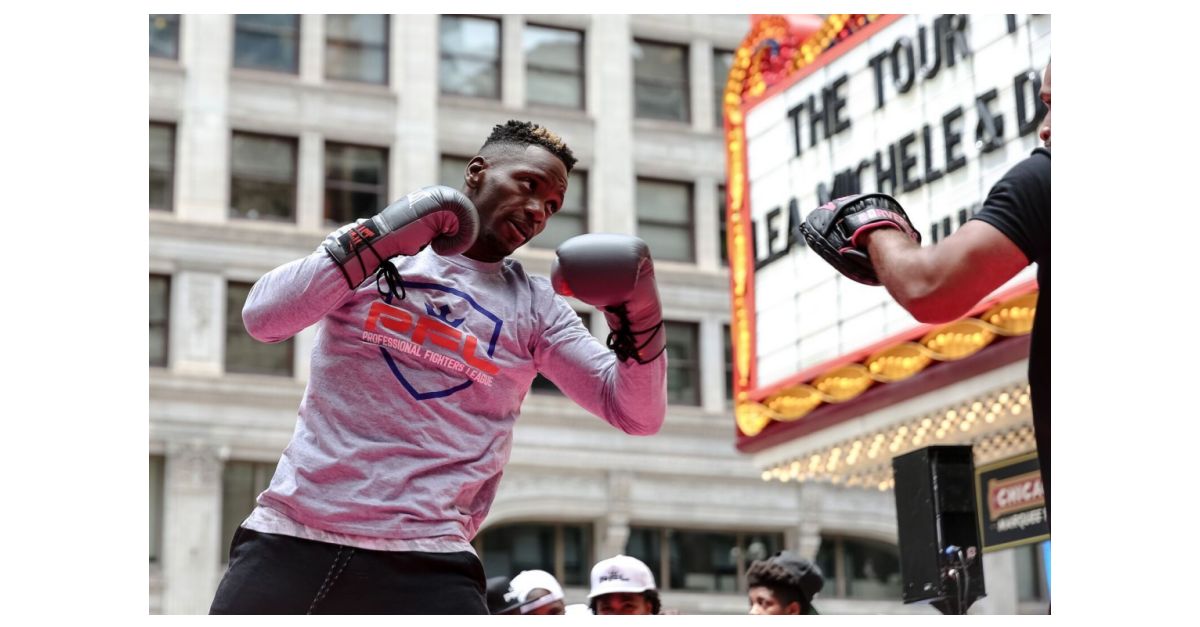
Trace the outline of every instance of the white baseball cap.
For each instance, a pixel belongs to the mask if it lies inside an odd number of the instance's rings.
[[[509,593],[505,595],[506,600],[519,603],[523,614],[564,598],[564,591],[552,574],[542,570],[528,570],[522,572],[511,580],[510,584]],[[530,602],[529,594],[535,589],[546,589],[549,593]]]
[[[641,561],[633,557],[625,555],[618,555],[595,564],[591,572],[591,590],[588,596],[589,600],[595,597],[608,594],[625,592],[634,593],[656,589],[655,580],[649,568]]]

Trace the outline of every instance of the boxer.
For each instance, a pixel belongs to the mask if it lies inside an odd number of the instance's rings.
[[[510,452],[514,422],[535,375],[542,373],[582,407],[630,435],[653,435],[665,419],[667,361],[661,311],[650,252],[642,240],[624,235],[581,235],[561,244],[551,279],[531,275],[509,254],[539,234],[562,205],[569,172],[577,160],[561,138],[538,124],[511,121],[496,127],[466,168],[461,191],[439,185],[414,191],[372,217],[338,228],[311,254],[271,270],[254,284],[242,312],[247,332],[260,341],[277,343],[318,322],[309,376],[291,442],[283,452],[271,482],[233,538],[228,566],[211,606],[210,613],[487,613],[484,571],[470,544],[488,512]],[[557,290],[601,308],[611,328],[607,346],[595,339]]]

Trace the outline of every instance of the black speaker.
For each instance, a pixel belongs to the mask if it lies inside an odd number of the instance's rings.
[[[962,614],[975,599],[986,596],[977,518],[972,446],[931,446],[893,458],[901,572],[903,583],[902,599],[904,603],[929,602],[944,613]]]

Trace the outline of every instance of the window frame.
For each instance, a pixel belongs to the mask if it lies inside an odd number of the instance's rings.
[[[880,600],[876,597],[850,594],[851,582],[848,572],[850,562],[846,546],[847,541],[864,547],[878,550],[884,546],[896,557],[896,573],[900,573],[899,566],[900,557],[898,545],[877,539],[845,534],[822,534],[815,562],[821,567],[825,582],[823,592],[826,596],[839,599],[871,601]],[[832,571],[820,565],[819,560],[826,543],[832,544],[833,565]],[[902,593],[903,581],[902,578],[897,588],[897,594]]]
[[[701,324],[697,321],[685,320],[663,319],[663,332],[667,334],[668,342],[672,334],[668,330],[668,325],[681,326],[685,325],[689,327],[689,334],[693,340],[694,355],[691,359],[685,360],[673,354],[668,361],[668,378],[671,369],[679,369],[685,366],[690,366],[690,370],[693,374],[691,387],[694,391],[694,401],[671,400],[669,383],[667,388],[668,404],[692,407],[699,407],[703,404],[702,381],[702,368],[700,330]]]
[[[724,77],[720,77],[716,74],[717,62],[719,56],[728,55],[731,57],[729,67],[731,70],[736,59],[736,51],[714,47],[712,50],[713,75],[715,96],[714,105],[715,106],[714,121],[715,129],[719,132],[724,132],[724,92],[729,78],[728,71]]]
[[[238,70],[244,70],[270,72],[295,75],[299,75],[299,69],[302,41],[301,27],[302,28],[301,14],[287,14],[292,16],[294,21],[294,28],[295,54],[289,69],[279,69],[274,67],[239,65],[237,45],[239,31],[245,30],[258,33],[271,33],[270,29],[257,26],[250,28],[244,28],[238,18],[245,14],[234,14],[234,30],[231,44],[233,48],[231,60],[232,67]]]
[[[522,31],[522,49],[525,54],[525,71],[526,75],[525,88],[525,98],[526,106],[547,107],[569,111],[582,111],[587,109],[586,59],[586,31],[565,27],[547,25],[528,21]],[[524,36],[530,27],[539,29],[563,31],[577,34],[579,38],[577,54],[579,69],[578,73],[568,73],[560,69],[536,66],[530,61],[525,47]],[[564,76],[575,77],[578,82],[579,98],[580,98],[578,107],[544,102],[534,102],[530,97],[528,76],[531,68],[536,68],[541,72]]]
[[[167,190],[166,195],[167,203],[167,207],[149,207],[152,211],[174,212],[175,177],[176,171],[177,143],[177,124],[173,122],[150,120],[148,125],[152,128],[157,127],[168,129],[170,133],[170,165],[167,171]]]
[[[640,207],[635,208],[637,215],[636,219],[639,230],[642,224],[659,227],[686,228],[689,238],[689,258],[684,260],[663,258],[661,260],[679,263],[697,264],[697,248],[696,223],[696,185],[694,181],[687,181],[645,176],[636,176],[635,181],[635,200],[636,198],[638,185],[643,182],[676,185],[683,187],[687,192],[687,211],[688,219],[686,227],[682,224],[649,218],[644,218]]]
[[[231,368],[229,345],[230,333],[234,327],[240,328],[241,333],[245,334],[256,342],[245,329],[240,315],[241,309],[232,313],[229,308],[229,293],[232,286],[246,286],[247,294],[254,283],[250,282],[226,279],[225,284],[225,318],[223,338],[224,343],[223,360],[223,370],[225,374],[268,376],[290,379],[295,377],[296,372],[295,363],[295,337],[269,344],[261,343],[268,346],[286,346],[286,358],[284,362],[287,366],[286,372],[268,371],[261,369],[248,368],[244,366]],[[230,320],[236,312],[236,324]]]
[[[582,203],[579,208],[579,213],[568,212],[564,214],[564,210],[568,209],[566,205],[547,220],[547,226],[552,221],[566,215],[579,218],[581,225],[581,231],[575,235],[586,234],[590,232],[590,220],[588,203],[589,197],[590,180],[589,171],[579,168],[574,168],[568,175],[568,189],[572,188],[572,177],[576,177],[573,183],[577,186],[582,181],[583,190],[579,197]],[[532,248],[544,250],[555,250],[561,242],[551,244],[544,240],[538,241],[546,231],[544,229],[541,234],[529,241],[528,246]]]
[[[637,59],[631,58],[631,62],[633,66],[632,78],[634,83],[632,96],[634,100],[633,114],[634,120],[651,120],[684,124],[691,124],[693,116],[693,105],[691,101],[690,48],[689,44],[634,37],[633,42],[635,46],[669,47],[681,49],[682,53],[682,84],[680,88],[682,93],[683,113],[682,119],[673,117],[669,118],[646,115],[640,110],[638,96],[639,86],[644,84],[661,86],[668,82],[672,82],[676,79],[669,79],[665,80],[660,75],[650,79],[644,79],[637,74]]]
[[[537,372],[534,379],[531,381],[529,393],[547,397],[565,397],[565,395],[555,384],[539,372]],[[581,320],[590,335],[592,332],[591,325],[593,312],[581,312],[577,310],[573,310]]]
[[[149,564],[161,564],[162,560],[163,542],[165,534],[163,525],[165,516],[166,484],[165,478],[166,468],[166,459],[164,455],[149,454],[149,465],[153,467],[157,466],[157,476],[153,470],[148,471],[149,481],[149,560]]]
[[[387,14],[366,14],[370,15],[382,15],[384,22],[384,33],[385,39],[382,44],[366,43],[359,40],[346,39],[331,37],[328,28],[325,29],[325,35],[323,51],[324,79],[330,81],[372,85],[389,86],[391,82],[390,78],[391,66],[390,53],[392,41],[391,32],[391,16]],[[358,50],[382,48],[384,61],[382,82],[354,78],[330,76],[329,52],[331,45]],[[325,20],[327,25],[331,15],[326,15]]]
[[[469,14],[448,15],[444,14],[439,16],[440,21],[449,18],[457,20],[478,20],[494,23],[496,27],[497,38],[496,55],[494,61],[489,61],[494,63],[496,79],[496,92],[494,96],[484,96],[447,91],[441,80],[440,67],[448,58],[480,61],[485,59],[471,54],[447,54],[441,38],[441,25],[439,21],[438,30],[439,71],[438,80],[438,90],[439,96],[445,96],[492,101],[499,101],[503,99],[503,90],[504,76],[503,72],[504,40],[503,24],[501,19],[482,15]]]
[[[726,407],[732,407],[734,400],[735,387],[734,376],[734,354],[732,338],[732,327],[730,322],[722,322],[723,348],[723,355],[725,362],[725,378],[726,386],[724,400]]]
[[[484,529],[471,541],[481,564],[486,564],[487,552],[486,536],[490,533],[507,529],[527,527],[549,527],[553,529],[553,565],[540,568],[551,574],[564,586],[587,586],[590,570],[594,563],[594,554],[598,543],[593,523],[589,521],[567,520],[552,521],[530,520],[509,521]],[[581,583],[569,583],[566,568],[566,527],[579,528],[582,532],[583,545],[581,549],[582,560],[579,575]],[[512,576],[516,573],[502,573],[506,576]],[[489,577],[501,575],[488,573]]]
[[[299,198],[299,137],[233,129],[230,134],[229,155],[229,170],[228,209],[227,218],[236,221],[240,220],[284,224],[296,224],[298,220]],[[234,141],[238,135],[242,136],[284,140],[292,145],[291,215],[287,217],[279,217],[270,215],[254,218],[234,214],[233,198],[234,190],[234,181],[236,174],[234,163]]]
[[[466,167],[473,158],[450,153],[440,153],[438,160],[438,175],[439,181],[442,177],[443,169],[447,161],[461,161],[463,166],[457,175],[457,178],[453,183],[447,182],[440,183],[460,190],[464,186],[465,182]]]
[[[164,295],[165,301],[165,310],[166,314],[161,323],[163,338],[163,359],[161,364],[154,363],[150,363],[149,367],[154,368],[168,368],[170,364],[170,330],[171,296],[171,288],[172,278],[170,274],[150,273],[151,280],[155,277],[160,277],[164,279],[165,285]],[[153,329],[154,321],[150,320],[151,329]]]
[[[684,587],[680,588],[673,587],[671,581],[671,536],[678,533],[726,535],[731,535],[735,537],[734,547],[737,552],[735,560],[735,572],[736,593],[744,594],[748,591],[746,572],[753,561],[748,558],[745,548],[754,536],[772,536],[779,551],[786,547],[786,536],[783,530],[710,529],[668,526],[640,525],[630,522],[630,537],[635,532],[657,532],[658,560],[658,572],[654,572],[650,562],[643,560],[651,570],[660,591],[665,590],[697,594],[729,594],[729,591],[714,590],[699,590]],[[627,540],[623,552],[628,555],[634,555]],[[772,554],[768,547],[764,558]]]
[[[729,267],[728,242],[728,186],[724,183],[720,183],[717,187],[718,229],[718,261],[720,266],[725,268]]]
[[[222,466],[221,481],[221,503],[220,524],[221,541],[218,545],[220,563],[224,565],[228,563],[232,539],[241,521],[245,519],[257,505],[252,503],[250,509],[243,514],[231,519],[234,523],[230,529],[226,527],[226,518],[229,513],[226,509],[228,494],[226,490],[228,473],[235,466],[248,466],[252,474],[251,478],[252,490],[257,498],[258,486],[268,487],[277,467],[277,463],[248,460],[229,460]],[[266,481],[261,481],[264,476]]]
[[[164,59],[178,62],[182,40],[182,18],[181,14],[149,14],[151,18],[158,16],[166,18],[174,24],[174,38],[173,55],[169,56],[159,54],[147,53],[152,58]]]
[[[374,213],[378,212],[387,206],[389,198],[390,150],[386,147],[355,143],[334,141],[326,139],[323,146],[323,163],[324,171],[322,180],[323,202],[323,209],[322,216],[326,225],[339,226],[348,223],[331,219],[328,193],[330,189],[329,166],[330,162],[328,157],[331,146],[363,149],[381,151],[383,159],[379,185],[370,186],[364,183],[355,183],[351,181],[341,181],[340,185],[335,188],[341,191],[358,192],[371,191],[364,188],[373,187],[379,190],[377,194],[381,203]]]

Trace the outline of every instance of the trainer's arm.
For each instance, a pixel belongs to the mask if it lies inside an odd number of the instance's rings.
[[[878,277],[896,301],[920,322],[939,323],[952,321],[960,317],[987,295],[1029,265],[1030,261],[1016,244],[993,226],[979,220],[971,220],[946,239],[933,246],[920,247],[900,231],[893,229],[877,229],[865,234],[867,249]]]

